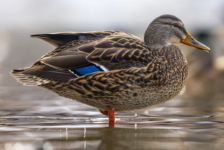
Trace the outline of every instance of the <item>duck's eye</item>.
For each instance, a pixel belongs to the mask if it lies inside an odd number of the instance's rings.
[[[174,23],[173,26],[179,28],[180,28],[180,25],[178,23]]]

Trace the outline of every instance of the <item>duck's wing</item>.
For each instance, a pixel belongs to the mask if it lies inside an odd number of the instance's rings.
[[[75,33],[66,34],[64,33],[59,33],[54,35],[48,36],[48,40],[46,40],[54,45],[59,46],[54,50],[38,59],[36,63],[32,66],[24,69],[14,70],[13,69],[12,73],[20,82],[26,85],[40,85],[45,84],[49,82],[58,81],[67,82],[78,77],[84,76],[89,74],[90,75],[95,72],[100,72],[104,74],[106,70],[105,68],[108,68],[109,72],[115,70],[128,70],[128,68],[133,69],[130,67],[136,67],[136,69],[140,69],[148,64],[153,58],[152,51],[138,38],[130,34],[124,32],[116,31],[103,31],[101,32]]]
[[[47,65],[56,68],[66,70],[84,66],[95,63],[100,64],[113,65],[132,62],[141,63],[146,65],[150,61],[151,57],[151,53],[147,46],[138,38],[130,34],[123,32],[117,32],[104,31],[102,32],[98,32],[88,33],[86,38],[82,38],[82,40],[74,40],[70,42],[63,46],[59,47],[53,51],[44,56],[37,61]],[[76,33],[76,37],[83,35],[83,33]],[[98,35],[94,39],[91,35]]]

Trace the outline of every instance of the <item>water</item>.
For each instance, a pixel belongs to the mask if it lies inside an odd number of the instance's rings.
[[[215,101],[208,102],[208,100],[204,101],[198,101],[174,99],[166,103],[138,111],[124,112],[116,113],[116,123],[115,128],[108,128],[107,118],[99,113],[96,109],[76,102],[68,99],[61,99],[57,100],[47,100],[43,101],[33,100],[22,101],[4,100],[0,101],[0,150],[68,150],[72,149],[83,150],[147,150],[189,150],[220,150],[224,149],[224,105],[220,104],[216,106]]]

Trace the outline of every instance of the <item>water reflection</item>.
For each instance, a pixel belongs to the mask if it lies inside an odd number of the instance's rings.
[[[218,149],[224,146],[222,138],[223,131],[218,129],[214,130],[207,130],[201,131],[191,130],[189,131],[185,130],[157,129],[144,129],[122,128],[115,128],[113,129],[105,128],[44,128],[37,129],[24,129],[21,135],[21,131],[15,131],[11,133],[6,135],[2,134],[7,138],[1,140],[2,144],[6,150],[10,150],[13,149],[17,150],[24,149],[22,150],[31,149],[61,149],[85,149],[83,150],[92,149],[107,150],[120,149],[168,149],[177,150],[192,149],[203,149],[205,150]],[[7,140],[10,135],[9,141]]]
[[[28,100],[26,104],[18,102],[14,102],[14,108],[11,102],[9,108],[5,102],[5,107],[0,110],[1,115],[0,120],[0,149],[11,150],[57,150],[72,149],[93,150],[91,149],[105,150],[150,149],[183,150],[187,149],[204,150],[221,150],[224,146],[224,125],[223,121],[224,111],[224,107],[220,105],[219,107],[209,106],[211,107],[198,106],[184,107],[183,103],[177,107],[178,100],[173,100],[167,103],[165,108],[163,104],[147,109],[134,112],[117,113],[116,127],[113,129],[107,127],[107,118],[100,114],[97,110],[70,100],[62,99],[64,100],[32,102]]]

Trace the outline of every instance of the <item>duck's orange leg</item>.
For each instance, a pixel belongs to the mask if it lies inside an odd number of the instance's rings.
[[[109,123],[109,127],[113,128],[115,124],[115,114],[114,116],[115,112],[113,109],[109,108],[108,109],[108,113]]]
[[[110,128],[113,128],[115,124],[115,114],[114,116],[115,111],[113,109],[109,108],[108,107],[108,111],[100,110],[99,108],[99,110],[103,115],[108,116],[109,122],[108,123]]]

